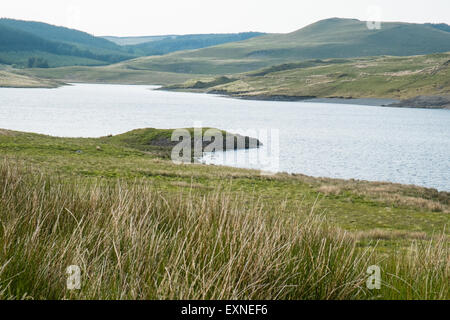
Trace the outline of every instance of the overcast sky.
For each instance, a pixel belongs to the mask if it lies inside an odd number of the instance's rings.
[[[157,0],[129,0],[125,1],[107,0],[0,0],[0,17],[39,21],[82,30],[98,36],[103,35],[129,36],[171,34],[210,33],[226,33],[248,31],[258,31],[280,33],[290,32],[321,19],[334,17],[357,18],[363,20],[374,20],[378,15],[382,21],[425,22],[442,22],[450,24],[450,0],[307,0]]]

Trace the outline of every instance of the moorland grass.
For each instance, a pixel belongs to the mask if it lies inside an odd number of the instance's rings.
[[[11,299],[359,299],[444,299],[448,298],[448,244],[444,237],[415,245],[401,255],[384,257],[370,247],[359,249],[355,240],[346,232],[331,226],[311,208],[309,212],[287,209],[286,204],[268,211],[259,200],[248,201],[243,194],[231,194],[217,188],[206,196],[191,189],[186,193],[165,193],[143,179],[132,181],[117,180],[113,181],[76,179],[63,180],[33,171],[4,160],[0,165],[0,183],[2,187],[0,195],[0,297]],[[384,272],[382,290],[369,291],[366,287],[367,267],[372,264],[378,264]],[[66,289],[66,268],[70,265],[79,265],[82,271],[82,287],[78,292]]]
[[[0,298],[64,299],[390,299],[448,299],[449,244],[448,239],[448,216],[449,194],[431,189],[393,184],[313,178],[300,175],[280,174],[262,177],[257,171],[196,164],[176,166],[142,137],[158,137],[153,128],[118,136],[93,139],[51,137],[37,134],[0,130],[0,248]],[[67,291],[65,269],[74,263],[82,269],[82,290]],[[366,290],[367,267],[374,264],[381,266],[383,284],[381,290]],[[437,206],[425,205],[419,200],[434,202]]]

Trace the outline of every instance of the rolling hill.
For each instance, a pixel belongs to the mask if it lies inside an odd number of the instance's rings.
[[[191,35],[169,36],[162,39],[156,39],[146,42],[134,45],[135,46],[127,46],[129,52],[145,56],[162,55],[178,51],[189,50],[204,48],[231,42],[241,41],[260,36],[265,34],[256,32],[245,32],[247,33],[224,34],[197,34]]]
[[[402,57],[384,56],[361,58],[329,59],[317,59],[279,65],[270,67],[240,75],[213,78],[209,80],[191,80],[183,84],[169,86],[165,89],[202,92],[217,93],[243,98],[277,100],[300,100],[313,97],[328,98],[378,98],[407,99],[419,96],[450,96],[450,53],[441,53],[429,55]]]
[[[180,35],[145,36],[139,37],[116,37],[110,36],[102,37],[124,47],[130,52],[144,56],[161,55],[173,52],[187,50],[198,49],[226,43],[245,40],[266,34],[257,32],[256,32],[245,32],[241,33],[219,34],[202,34]]]
[[[450,33],[443,30],[443,26],[437,27],[432,25],[403,23],[383,23],[380,30],[369,30],[365,22],[353,19],[345,19],[333,18],[320,21],[294,32],[286,34],[271,34],[250,39],[197,50],[186,51],[170,54],[160,57],[147,57],[137,59],[127,62],[127,66],[134,69],[187,73],[208,74],[229,74],[249,71],[268,66],[289,62],[310,59],[344,58],[385,55],[404,56],[427,54],[450,51]]]
[[[132,36],[128,37],[110,36],[102,36],[102,38],[115,43],[118,45],[123,46],[131,46],[140,44],[148,42],[150,42],[167,39],[172,37],[176,37],[176,35],[162,35],[160,36]]]
[[[39,22],[8,19],[0,19],[0,24],[19,30],[30,33],[36,36],[55,41],[80,45],[96,49],[100,48],[105,49],[119,51],[121,50],[121,46],[100,37],[96,37],[87,33],[72,29],[52,25],[45,23]]]
[[[87,33],[76,30],[40,22],[9,19],[3,18],[0,22],[0,63],[14,65],[18,67],[44,67],[76,66],[80,65],[91,66],[104,65],[123,61],[142,56],[162,55],[177,51],[202,48],[230,42],[244,40],[258,36],[263,33],[252,32],[235,34],[215,34],[171,36],[127,37],[96,37]],[[28,63],[29,58],[41,59],[44,63],[33,66]]]
[[[22,67],[27,66],[27,62],[30,57],[37,57],[47,61],[50,67],[70,65],[96,65],[109,64],[137,57],[134,55],[130,54],[123,48],[114,43],[102,38],[95,37],[86,33],[79,31],[38,22],[24,21],[9,19],[0,19],[0,62],[4,64],[15,64]]]
[[[210,81],[220,75],[235,75],[270,67],[279,68],[280,65],[303,62],[310,60],[344,59],[375,56],[408,56],[446,52],[450,52],[450,32],[445,31],[445,25],[398,23],[383,23],[381,30],[369,30],[364,22],[358,20],[333,18],[321,21],[294,32],[286,34],[269,34],[245,40],[200,49],[176,52],[160,56],[141,57],[107,66],[91,67],[70,67],[51,69],[40,69],[24,70],[29,75],[65,81],[136,84],[159,84],[164,85],[178,83],[191,79]]]

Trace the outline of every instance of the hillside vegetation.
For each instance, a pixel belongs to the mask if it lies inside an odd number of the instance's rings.
[[[160,36],[131,36],[127,37],[127,36],[123,37],[115,36],[103,36],[101,37],[105,39],[115,43],[119,45],[124,46],[130,45],[130,46],[154,41],[167,39],[173,37],[175,37],[175,35],[162,35]]]
[[[196,164],[176,165],[166,158],[168,150],[154,142],[170,134],[169,130],[143,129],[116,136],[97,138],[59,138],[0,129],[0,206],[0,298],[27,299],[351,299],[449,299],[448,277],[449,265],[448,231],[449,193],[424,188],[386,183],[311,178],[306,176],[282,174],[263,176],[257,171]],[[367,266],[378,264],[382,271],[382,290],[369,291],[365,286]],[[66,267],[75,264],[82,269],[82,290],[70,291],[66,288]]]
[[[198,48],[202,48],[206,46],[215,45],[229,42],[245,40],[257,36],[264,35],[264,33],[256,32],[244,32],[240,33],[214,34],[202,34],[180,35],[171,35],[123,37],[111,36],[104,36],[103,38],[113,42],[119,45],[129,47],[129,48],[140,47],[140,45],[150,45],[150,48],[155,49],[153,46],[158,42],[163,45],[172,47],[177,51],[184,47],[187,50],[186,46],[190,47],[195,46]]]
[[[72,66],[83,65],[90,66],[110,64],[142,56],[161,55],[176,51],[201,48],[236,41],[244,40],[258,36],[263,33],[252,32],[233,34],[216,34],[173,36],[139,37],[138,40],[126,40],[120,41],[118,37],[110,37],[118,43],[130,43],[126,45],[120,45],[105,38],[93,36],[87,33],[76,30],[33,21],[26,21],[2,18],[0,22],[0,63],[14,65],[22,68],[27,66],[28,58],[37,58],[45,60],[49,67]]]
[[[203,74],[192,74],[169,72],[165,72],[146,70],[142,70],[130,68],[121,63],[105,66],[72,66],[46,69],[42,68],[14,70],[15,73],[46,79],[57,80],[66,82],[97,83],[124,84],[162,85],[181,83],[193,78],[205,77]]]
[[[117,62],[136,57],[128,53],[119,46],[102,38],[98,38],[82,32],[62,27],[58,27],[43,23],[6,19],[0,19],[0,63],[7,64],[14,64],[21,67],[26,67],[29,58],[34,57],[45,59],[50,67],[81,64],[88,65],[99,65]]]
[[[430,25],[403,23],[382,22],[381,29],[369,30],[365,22],[353,19],[344,19],[334,18],[318,22],[294,32],[286,34],[273,34],[257,37],[244,41],[230,43],[202,49],[181,52],[170,54],[160,57],[147,57],[136,59],[127,63],[129,67],[145,70],[153,70],[170,72],[208,74],[228,74],[245,72],[272,65],[309,59],[346,58],[368,56],[390,55],[401,56],[419,55],[450,51],[450,33]]]
[[[114,43],[105,39],[88,34],[77,30],[64,27],[56,26],[45,23],[32,21],[28,21],[9,19],[0,19],[0,24],[14,29],[23,31],[45,39],[50,39],[53,41],[63,42],[87,46],[93,48],[100,48],[112,50],[120,50],[120,47]]]
[[[161,39],[154,39],[154,40],[126,47],[128,51],[143,56],[147,56],[162,55],[177,51],[190,50],[214,46],[216,45],[233,42],[246,40],[252,38],[263,35],[263,33],[253,32],[245,32],[247,33],[227,34],[206,34],[190,35],[168,36]]]
[[[169,86],[165,89],[180,90],[189,90],[224,94],[239,97],[276,99],[281,98],[330,97],[357,98],[384,98],[403,99],[415,97],[421,95],[427,96],[434,95],[450,95],[450,53],[405,57],[393,57],[389,56],[346,59],[307,60],[303,62],[278,65],[247,73],[242,75],[198,80],[191,80],[183,84]]]
[[[26,88],[55,88],[64,84],[54,80],[50,80],[32,77],[24,75],[21,75],[5,71],[0,70],[0,87]]]
[[[66,81],[70,79],[81,82],[155,84],[172,84],[192,79],[209,81],[218,76],[232,76],[240,78],[239,74],[275,66],[273,70],[293,65],[310,66],[326,65],[330,59],[336,64],[347,61],[351,64],[350,58],[377,56],[389,55],[394,56],[410,56],[446,52],[450,51],[450,32],[445,31],[445,25],[394,23],[382,23],[381,30],[369,30],[364,22],[358,20],[333,18],[321,21],[289,34],[273,34],[257,36],[250,39],[204,48],[170,53],[158,56],[142,57],[103,67],[87,68],[78,68],[66,67],[47,70],[35,69],[23,71],[30,75]],[[150,50],[158,50],[157,42],[170,51],[173,46],[184,45],[183,37],[173,40],[164,37],[142,44],[138,44],[132,48],[139,54],[137,47],[146,47]],[[323,93],[317,92],[318,97],[331,94],[333,90],[325,89]],[[190,41],[199,42],[188,37],[185,44],[190,46]],[[285,84],[289,86],[298,81],[294,79]],[[335,95],[345,96],[349,93],[344,91]],[[330,67],[329,72],[335,72]],[[381,76],[382,81],[387,80]]]

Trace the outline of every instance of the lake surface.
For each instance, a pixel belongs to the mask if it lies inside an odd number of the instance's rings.
[[[121,133],[134,129],[147,127],[164,128],[177,128],[198,126],[213,127],[245,134],[251,129],[258,133],[267,131],[279,133],[279,171],[325,177],[350,178],[378,181],[387,181],[420,185],[450,191],[450,110],[411,109],[323,103],[255,101],[232,99],[213,95],[156,91],[150,86],[134,86],[78,84],[55,89],[20,89],[0,88],[0,128],[70,137],[95,137]],[[260,150],[232,152],[232,156],[227,158],[226,164],[258,168],[258,164],[240,160],[255,157],[271,144],[264,136],[259,136],[265,146]],[[216,154],[204,157],[206,163],[221,163]]]

